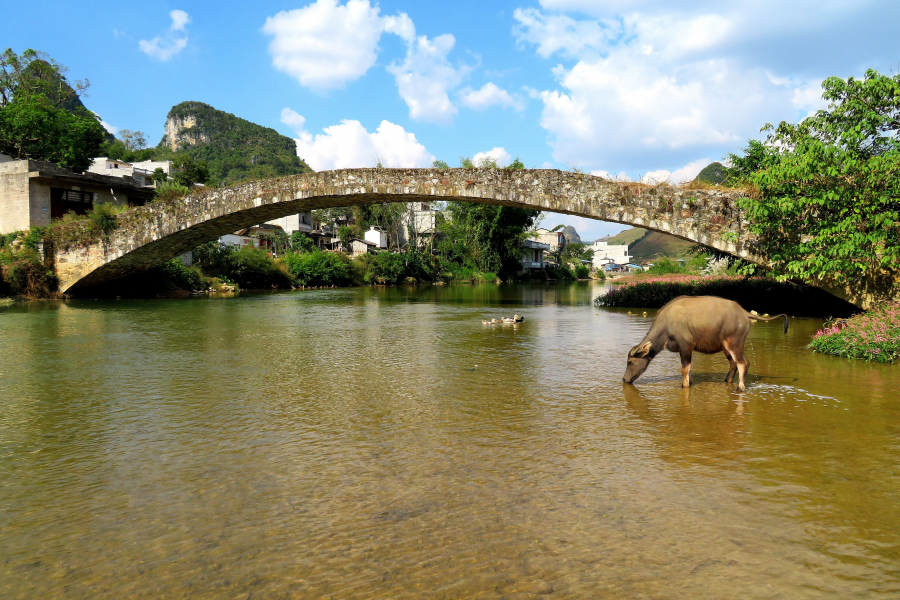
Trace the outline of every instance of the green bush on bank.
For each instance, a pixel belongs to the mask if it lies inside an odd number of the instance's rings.
[[[166,262],[160,267],[165,277],[176,287],[184,290],[195,291],[204,291],[210,288],[210,282],[199,270],[185,266],[180,258],[176,257]]]
[[[46,229],[41,227],[33,227],[28,231],[11,233],[0,237],[0,296],[18,296],[30,299],[53,298],[58,296],[58,279],[55,273],[43,265],[36,245],[43,240]]]
[[[290,275],[302,286],[349,285],[352,279],[353,271],[350,258],[346,254],[339,253],[323,252],[319,250],[306,253],[289,253],[285,255],[282,261]]]
[[[791,315],[817,317],[849,316],[859,311],[854,306],[816,287],[776,281],[771,279],[755,277],[727,276],[705,277],[689,275],[677,275],[651,278],[645,277],[634,277],[610,290],[605,294],[594,299],[594,306],[601,307],[660,308],[670,301],[680,296],[693,296],[712,295],[734,300],[747,310],[756,310],[761,313],[787,313]]]

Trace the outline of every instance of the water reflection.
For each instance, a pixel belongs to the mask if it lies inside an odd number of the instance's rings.
[[[655,597],[891,597],[899,594],[900,412],[893,392],[900,380],[895,369],[814,356],[801,348],[819,322],[796,319],[786,337],[778,324],[753,325],[747,352],[752,363],[746,395],[723,383],[728,361],[719,355],[694,358],[695,386],[682,390],[677,355],[662,354],[635,386],[620,383],[627,350],[644,335],[652,318],[591,307],[596,285],[439,286],[243,295],[224,300],[72,302],[2,310],[0,317],[0,559],[0,591],[8,598],[292,598]],[[518,327],[482,326],[481,319],[517,314],[527,319]]]

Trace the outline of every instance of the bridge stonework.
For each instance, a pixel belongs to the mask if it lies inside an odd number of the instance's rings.
[[[73,292],[158,265],[205,242],[246,227],[291,214],[319,208],[390,202],[462,200],[536,209],[637,226],[675,235],[753,261],[752,240],[743,212],[735,202],[741,195],[731,190],[687,190],[665,185],[652,186],[613,181],[587,174],[549,170],[459,169],[386,169],[378,168],[327,171],[252,182],[221,189],[204,190],[170,202],[159,202],[135,208],[118,216],[118,227],[104,239],[86,244],[56,243],[53,252],[61,291]],[[71,227],[85,227],[74,222]]]
[[[55,241],[47,257],[57,271],[62,292],[80,293],[95,285],[148,269],[222,235],[269,220],[314,209],[375,203],[460,200],[520,207],[567,214],[646,228],[703,244],[759,264],[766,264],[754,251],[756,237],[749,231],[746,215],[738,205],[742,193],[726,189],[689,190],[671,186],[618,182],[587,174],[549,170],[466,169],[394,169],[372,168],[328,171],[246,183],[222,189],[205,190],[168,202],[157,202],[119,214],[116,229],[104,238],[84,243]],[[889,281],[860,281],[853,288],[832,286],[825,282],[814,282],[835,295],[866,309],[884,300],[900,300],[900,285],[891,276]],[[88,239],[85,221],[68,224],[60,239]]]

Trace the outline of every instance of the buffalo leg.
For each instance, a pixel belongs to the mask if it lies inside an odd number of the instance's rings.
[[[724,353],[727,358],[729,362],[729,370],[727,374],[725,379],[725,383],[730,383],[733,381],[735,374],[737,370],[737,366],[731,354],[725,349]]]
[[[742,352],[740,356],[736,357],[738,377],[738,384],[737,389],[740,393],[745,391],[745,377],[749,369],[750,362]]]
[[[682,366],[681,370],[683,378],[682,383],[682,387],[686,388],[691,386],[691,361],[692,357],[691,353],[681,353],[681,362]]]

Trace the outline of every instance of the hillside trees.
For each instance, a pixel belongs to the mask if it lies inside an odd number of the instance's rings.
[[[85,170],[91,163],[107,135],[98,118],[85,109],[78,98],[90,86],[88,81],[76,81],[73,88],[65,77],[66,69],[45,54],[29,49],[19,55],[8,48],[0,57],[0,151],[19,159],[31,159],[53,162],[65,168],[79,172]]]
[[[751,228],[759,237],[759,251],[767,257],[779,278],[817,279],[841,285],[861,279],[878,280],[879,274],[894,272],[900,255],[900,86],[900,75],[890,77],[869,69],[863,79],[830,77],[823,84],[823,96],[830,104],[798,124],[782,122],[776,127],[767,124],[765,141],[751,141],[742,153],[730,156],[729,182],[751,182],[758,190],[758,196],[742,201],[751,219]]]

